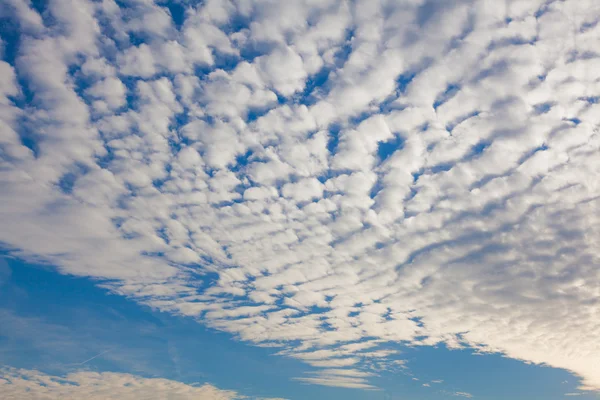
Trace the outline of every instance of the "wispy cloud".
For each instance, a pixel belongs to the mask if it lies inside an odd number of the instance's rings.
[[[111,351],[110,349],[99,353],[87,359],[82,362],[73,364],[71,365],[83,365]]]
[[[467,392],[454,392],[453,395],[458,397],[473,398],[473,395]]]

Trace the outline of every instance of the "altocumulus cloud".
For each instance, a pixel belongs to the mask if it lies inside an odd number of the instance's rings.
[[[389,364],[388,342],[470,348],[573,371],[582,378],[581,389],[600,390],[598,309],[600,296],[600,56],[598,52],[600,4],[597,0],[318,1],[210,0],[197,5],[126,1],[50,0],[45,8],[34,8],[26,1],[6,1],[0,16],[18,40],[3,41],[0,68],[0,240],[16,256],[56,265],[62,273],[92,277],[109,290],[160,310],[190,317],[256,345],[281,347],[281,354],[302,360],[323,370],[316,376],[297,378],[308,383],[371,389],[370,375]],[[122,378],[111,375],[77,375],[74,379]]]

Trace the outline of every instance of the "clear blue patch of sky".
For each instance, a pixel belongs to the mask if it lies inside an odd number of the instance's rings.
[[[380,162],[384,162],[388,158],[395,152],[402,149],[404,146],[404,142],[405,142],[403,137],[397,134],[395,134],[390,140],[384,141],[378,143],[378,148],[377,152]]]
[[[398,90],[400,94],[404,93],[408,87],[412,82],[417,74],[415,71],[409,71],[399,75],[399,76],[396,81],[397,85],[397,90]]]
[[[379,377],[372,380],[373,384],[383,387],[389,399],[411,399],[434,400],[451,396],[456,392],[470,393],[474,399],[491,400],[556,400],[565,398],[565,393],[577,393],[578,379],[566,371],[522,362],[496,354],[476,355],[472,349],[451,350],[443,346],[430,347],[432,346],[417,347],[395,346],[401,351],[395,358],[399,360],[405,360],[407,368],[403,374],[382,372]],[[598,398],[596,394],[580,392],[582,395],[575,397],[582,400],[592,400]],[[442,383],[432,383],[441,379]],[[430,387],[422,386],[429,383]]]
[[[185,18],[185,14],[187,6],[184,2],[178,1],[170,1],[165,4],[166,9],[167,7],[170,13],[174,26],[178,29],[180,29],[184,22]]]

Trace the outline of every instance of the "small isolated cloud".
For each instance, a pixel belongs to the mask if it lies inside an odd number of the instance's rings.
[[[455,392],[454,391],[453,396],[469,398],[473,398],[473,395],[467,392]]]
[[[145,378],[129,374],[105,372],[101,373],[91,372],[78,372],[69,374],[63,377],[48,375],[38,371],[9,368],[2,368],[0,372],[0,391],[4,400],[18,400],[26,398],[41,400],[51,400],[55,399],[76,400],[82,399],[97,400],[104,400],[110,398],[117,398],[123,400],[166,398],[176,400],[232,400],[249,398],[233,391],[221,390],[209,384],[194,386],[166,379],[150,378]],[[286,400],[273,398],[262,398],[257,400]]]
[[[301,377],[293,378],[294,380],[306,383],[325,386],[346,388],[359,389],[365,389],[372,390],[377,388],[372,385],[368,384],[365,380],[358,378],[338,377],[327,376],[323,377]]]

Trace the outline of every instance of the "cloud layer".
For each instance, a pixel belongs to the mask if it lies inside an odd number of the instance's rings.
[[[92,277],[111,290],[157,309],[191,317],[257,345],[281,346],[282,353],[323,369],[319,376],[297,378],[312,383],[371,389],[369,375],[389,365],[390,352],[381,346],[387,342],[472,348],[573,371],[583,379],[582,388],[600,390],[598,362],[600,263],[600,72],[600,4],[593,0],[317,1],[274,2],[265,0],[207,1],[195,7],[176,3],[167,7],[149,2],[53,0],[42,10],[14,1],[0,15],[19,35],[1,46],[5,61],[0,61],[0,240],[17,255],[57,265],[63,273]]]

